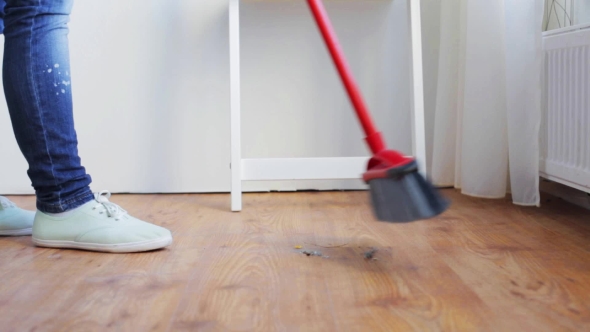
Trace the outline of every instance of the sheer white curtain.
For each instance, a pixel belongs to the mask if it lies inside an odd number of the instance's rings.
[[[539,206],[538,166],[539,162],[539,128],[541,117],[541,74],[542,62],[541,37],[544,0],[441,0],[440,48],[431,178],[436,185],[457,187],[466,195],[489,198],[501,198],[511,191],[514,204]]]

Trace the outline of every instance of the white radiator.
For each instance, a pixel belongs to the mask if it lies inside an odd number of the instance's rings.
[[[543,177],[590,193],[590,26],[571,29],[562,29],[545,33],[543,38],[544,58],[544,98],[543,117],[541,129],[540,174]]]

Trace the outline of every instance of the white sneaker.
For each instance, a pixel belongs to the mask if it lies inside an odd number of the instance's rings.
[[[17,236],[32,235],[32,229],[35,212],[21,209],[5,197],[0,196],[0,236]]]
[[[154,250],[169,246],[172,242],[172,237],[169,230],[140,220],[130,216],[127,212],[117,205],[109,201],[110,193],[105,191],[95,195],[94,200],[64,214],[57,216],[52,216],[38,211],[34,220],[32,241],[35,245],[43,247],[80,249],[85,250],[120,253],[135,252]]]

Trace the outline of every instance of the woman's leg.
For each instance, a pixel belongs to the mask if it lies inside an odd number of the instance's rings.
[[[4,90],[17,142],[29,165],[28,175],[36,192],[38,210],[49,213],[61,213],[72,209],[92,200],[94,196],[89,187],[91,179],[85,170],[78,155],[77,140],[72,111],[71,76],[68,43],[68,24],[73,0],[6,0],[4,11],[4,29],[5,41],[3,71]]]
[[[19,208],[11,201],[4,197],[0,196],[0,236],[17,236],[32,235],[32,229],[35,213],[31,211],[27,211]],[[4,0],[0,0],[0,33],[2,33],[4,29],[4,12],[5,2]]]
[[[5,47],[3,70],[4,88],[13,126],[18,143],[29,164],[28,174],[36,191],[38,212],[36,213],[32,229],[32,241],[39,246],[113,252],[133,252],[159,249],[172,244],[172,236],[169,230],[132,217],[123,209],[109,201],[110,193],[103,192],[95,196],[90,189],[91,178],[82,167],[77,148],[77,140],[72,111],[71,80],[67,38],[69,17],[73,0],[6,0],[4,21]]]

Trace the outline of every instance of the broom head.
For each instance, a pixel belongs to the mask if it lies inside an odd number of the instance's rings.
[[[395,151],[389,150],[383,150],[374,156],[369,162],[367,171],[363,176],[363,180],[369,184],[373,211],[378,220],[382,221],[402,223],[432,218],[444,212],[450,205],[449,201],[439,194],[436,188],[419,173],[416,161],[412,158],[406,157]]]

